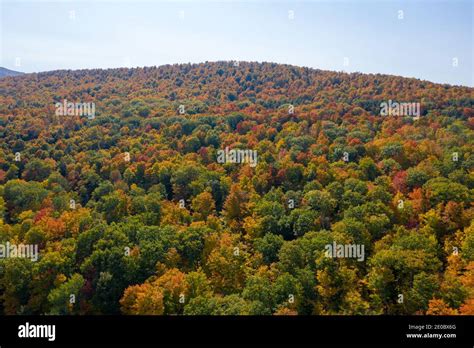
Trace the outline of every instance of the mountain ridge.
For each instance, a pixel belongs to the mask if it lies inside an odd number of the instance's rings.
[[[12,70],[2,67],[0,67],[0,78],[4,77],[13,76],[11,77],[23,75],[25,74],[22,72]]]
[[[286,103],[297,105],[319,104],[318,109],[330,102],[359,105],[366,102],[394,100],[412,102],[421,102],[422,107],[429,108],[431,103],[438,103],[446,99],[448,94],[458,98],[471,99],[474,88],[439,84],[415,79],[388,75],[336,72],[272,63],[239,62],[239,66],[234,66],[232,62],[219,61],[210,63],[165,65],[157,67],[78,70],[59,70],[50,72],[27,74],[18,77],[2,79],[0,83],[1,94],[26,103],[46,105],[69,98],[85,101],[94,101],[99,104],[118,98],[154,98],[157,102],[161,100],[174,110],[182,103],[206,104],[193,113],[207,112],[250,111],[255,107],[266,110],[275,109]],[[35,94],[36,90],[42,90],[41,94]]]
[[[225,64],[235,68],[234,61],[204,61],[206,62],[192,63],[178,63],[157,65],[130,67],[100,68],[63,69],[58,69],[29,73],[19,72],[0,67],[2,69],[8,70],[15,73],[15,75],[4,75],[7,76],[25,76],[46,75],[62,73],[95,73],[106,72],[123,71],[125,70],[135,72],[152,69],[156,69],[174,67],[194,67],[192,68],[208,65],[221,64]],[[371,76],[385,78],[398,78],[445,86],[454,87],[474,88],[470,86],[438,82],[431,81],[416,77],[411,77],[393,74],[370,72],[361,72],[357,71],[353,72],[349,72],[342,70],[329,70],[312,67],[295,65],[291,64],[271,62],[261,61],[239,61],[239,64],[266,65],[277,66],[309,70],[314,72],[329,73],[335,73],[343,75],[349,75],[360,76],[358,75]]]

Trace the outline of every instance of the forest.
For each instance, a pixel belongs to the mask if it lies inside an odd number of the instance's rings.
[[[154,67],[86,70],[65,70],[0,77],[0,247],[0,313],[4,315],[41,314],[69,315],[100,314],[144,315],[474,315],[474,89],[388,75],[334,72],[272,63],[222,61]],[[419,104],[419,116],[381,114],[381,103],[395,102]],[[58,113],[55,105],[66,102],[94,104],[94,115]],[[37,258],[6,255],[6,246],[37,247]],[[229,159],[231,150],[246,155]],[[328,245],[335,249],[328,257]]]

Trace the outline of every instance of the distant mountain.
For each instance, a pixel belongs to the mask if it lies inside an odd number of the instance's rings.
[[[8,76],[16,76],[24,74],[25,73],[21,72],[10,70],[6,68],[0,67],[0,78]]]

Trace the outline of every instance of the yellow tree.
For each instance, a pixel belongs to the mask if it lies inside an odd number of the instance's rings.
[[[209,216],[215,212],[215,203],[212,194],[206,191],[197,195],[192,201],[191,206],[194,212],[194,216],[199,220],[203,220],[206,221]]]

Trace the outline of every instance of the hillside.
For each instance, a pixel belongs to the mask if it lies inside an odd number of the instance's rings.
[[[16,76],[24,74],[21,72],[10,70],[6,68],[0,67],[0,78],[8,76]]]
[[[0,256],[0,312],[4,314],[263,314],[474,314],[474,131],[474,89],[386,75],[334,72],[269,63],[203,63],[129,69],[58,71],[1,78],[0,87],[0,243],[38,246],[38,259]],[[382,113],[382,104],[391,106],[389,115]],[[409,105],[394,112],[393,105]]]

